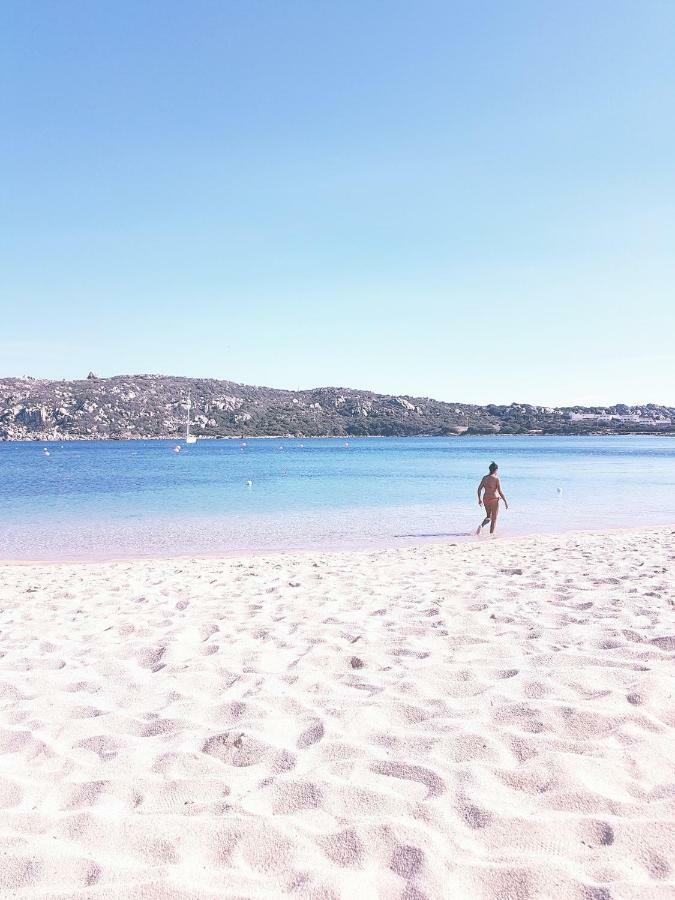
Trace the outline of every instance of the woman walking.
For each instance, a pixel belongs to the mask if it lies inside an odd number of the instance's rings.
[[[508,503],[506,498],[501,489],[500,481],[497,475],[498,465],[493,461],[489,467],[489,474],[484,476],[479,484],[477,493],[479,506],[484,506],[486,515],[483,521],[476,531],[477,536],[481,533],[481,529],[490,522],[490,534],[494,533],[498,514],[500,497],[503,501],[506,509],[508,509]]]

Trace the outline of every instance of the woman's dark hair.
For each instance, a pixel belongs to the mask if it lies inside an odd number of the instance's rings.
[[[490,474],[494,474],[495,470],[496,472],[498,468],[498,466],[495,462],[491,462],[489,466],[489,470]]]

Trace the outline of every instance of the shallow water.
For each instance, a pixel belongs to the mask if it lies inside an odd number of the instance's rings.
[[[500,512],[499,533],[509,535],[547,531],[667,524],[675,523],[675,439],[664,437],[493,437],[471,438],[356,439],[294,440],[201,441],[175,454],[169,441],[38,443],[0,443],[0,559],[68,559],[197,554],[319,546],[338,547],[416,543],[426,540],[460,540],[472,535],[481,518],[474,491],[490,460],[496,459],[510,508]]]

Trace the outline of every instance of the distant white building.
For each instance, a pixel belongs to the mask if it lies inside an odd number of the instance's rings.
[[[645,425],[652,426],[668,426],[672,424],[672,419],[665,416],[644,416],[639,413],[621,414],[614,414],[603,411],[599,413],[570,413],[569,418],[571,422],[589,421],[602,422],[608,422],[615,421]]]

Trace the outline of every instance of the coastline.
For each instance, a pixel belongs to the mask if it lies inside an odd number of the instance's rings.
[[[388,439],[392,440],[430,438],[448,439],[453,438],[493,438],[506,437],[510,438],[555,437],[675,437],[675,429],[660,429],[633,431],[579,430],[560,431],[526,430],[516,432],[471,430],[467,427],[464,431],[450,431],[444,434],[418,433],[352,435],[348,433],[338,433],[326,435],[306,435],[301,433],[264,435],[196,435],[199,441],[297,440],[310,441],[333,440],[363,441],[372,439],[383,440]],[[0,437],[0,444],[50,443],[54,444],[86,442],[110,442],[123,443],[168,441],[184,443],[184,433],[155,436],[131,436],[127,437],[83,435],[52,437],[43,437],[31,435],[10,438]]]
[[[255,559],[284,559],[290,556],[362,554],[457,547],[482,547],[488,544],[517,543],[549,538],[571,539],[592,536],[669,532],[675,536],[675,520],[668,524],[632,526],[596,529],[571,529],[559,531],[506,534],[498,533],[492,536],[484,532],[480,537],[471,532],[454,535],[452,539],[440,540],[435,537],[390,543],[385,539],[351,545],[302,546],[273,548],[217,550],[212,553],[189,553],[128,556],[96,557],[86,558],[68,557],[45,559],[5,559],[0,556],[0,567],[51,566],[98,566],[140,563],[173,563],[177,561],[206,562]]]
[[[666,899],[672,895],[675,819],[672,696],[675,537],[672,527],[575,532],[401,548],[67,564],[3,565],[0,586],[0,630],[4,638],[0,677],[0,798],[5,824],[1,891],[31,898],[144,896],[204,900],[222,896],[444,898],[450,887],[456,896]]]

